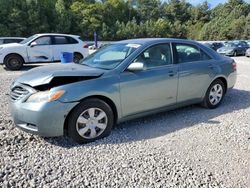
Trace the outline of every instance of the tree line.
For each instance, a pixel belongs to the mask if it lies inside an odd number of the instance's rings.
[[[165,37],[186,38],[198,40],[220,40],[243,39],[250,39],[250,4],[242,0],[229,0],[226,4],[221,4],[211,9],[208,2],[206,1],[196,6],[194,6],[184,0],[171,0],[167,1],[155,0],[7,0],[0,0],[0,36],[29,36],[36,33],[52,32],[78,34],[85,40],[93,40],[94,31],[100,40],[117,40],[140,37]]]

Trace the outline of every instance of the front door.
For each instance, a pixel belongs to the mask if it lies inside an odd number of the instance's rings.
[[[160,44],[149,48],[137,57],[133,62],[141,62],[144,64],[145,70],[131,72],[127,70],[121,73],[120,78],[120,88],[121,98],[122,112],[124,117],[126,116],[133,115],[137,113],[144,112],[174,104],[176,103],[177,90],[178,78],[178,65],[173,64],[171,49],[169,44]]]
[[[51,62],[53,58],[51,42],[51,40],[50,36],[43,36],[36,39],[30,44],[27,47],[27,52],[29,60],[29,62]]]

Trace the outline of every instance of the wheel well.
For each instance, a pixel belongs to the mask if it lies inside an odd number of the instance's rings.
[[[23,57],[19,54],[15,53],[11,53],[11,54],[6,55],[4,59],[4,64],[6,61],[6,60],[8,57],[13,55],[18,56],[22,59],[23,63],[25,62]]]
[[[74,52],[74,55],[80,55],[83,59],[84,56],[79,52]]]
[[[219,77],[215,80],[221,80],[225,86],[225,92],[227,92],[227,86],[228,88],[227,84],[227,80],[223,77]]]
[[[93,99],[93,98],[102,100],[103,101],[107,103],[111,108],[114,114],[114,122],[117,122],[118,115],[116,106],[115,105],[113,101],[107,97],[99,95],[94,95],[96,96],[91,96],[83,99],[79,101],[81,102],[88,99]],[[65,132],[67,136],[68,124],[68,119],[70,115],[77,105],[68,113],[68,114],[65,120],[64,125],[64,134]]]

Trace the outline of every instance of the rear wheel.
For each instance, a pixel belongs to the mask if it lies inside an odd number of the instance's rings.
[[[5,56],[4,63],[7,68],[7,69],[14,70],[19,70],[23,67],[23,63],[24,63],[22,58],[18,55],[12,54],[14,55],[8,55],[6,58]]]
[[[86,143],[91,142],[104,137],[108,136],[110,133],[114,123],[114,117],[113,112],[111,108],[108,104],[101,100],[97,99],[87,99],[79,104],[72,112],[69,117],[68,122],[68,135],[75,141],[79,143]]]
[[[82,55],[78,53],[74,53],[74,55],[73,59],[74,63],[79,63],[82,58],[83,60],[83,56]]]
[[[221,80],[217,79],[219,80],[215,80],[209,87],[206,93],[206,95],[203,101],[202,105],[207,108],[212,109],[217,108],[221,103],[224,97],[226,89],[224,84]]]

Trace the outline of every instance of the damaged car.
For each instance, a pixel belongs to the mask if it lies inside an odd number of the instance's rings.
[[[220,105],[228,89],[232,88],[236,81],[236,65],[233,59],[220,55],[211,49],[194,41],[175,39],[153,39],[136,39],[117,42],[106,46],[82,60],[79,64],[73,63],[66,64],[50,65],[33,69],[23,74],[12,83],[10,90],[10,109],[16,126],[24,131],[46,137],[52,137],[66,135],[79,143],[91,142],[109,135],[114,125],[127,120],[187,105],[199,103],[208,108],[213,109]]]

